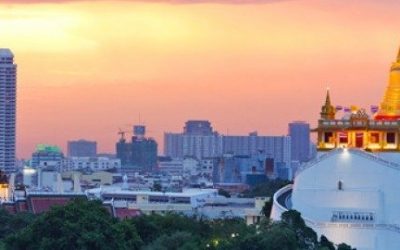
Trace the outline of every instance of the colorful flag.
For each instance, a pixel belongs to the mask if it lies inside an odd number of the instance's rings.
[[[356,113],[359,109],[360,108],[354,105],[351,105],[350,108],[353,113]]]
[[[377,111],[378,113],[379,107],[375,105],[371,105],[370,109],[371,111],[371,113],[376,113]]]

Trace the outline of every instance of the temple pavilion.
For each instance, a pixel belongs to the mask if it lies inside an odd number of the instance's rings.
[[[382,102],[379,107],[379,110],[373,115],[369,116],[364,109],[353,110],[349,115],[340,119],[336,119],[336,107],[332,105],[329,90],[327,92],[325,103],[321,109],[320,118],[318,122],[318,128],[311,130],[317,133],[317,148],[320,150],[328,150],[341,147],[360,148],[375,151],[400,151],[400,49],[396,60],[392,65],[390,70],[389,83]]]

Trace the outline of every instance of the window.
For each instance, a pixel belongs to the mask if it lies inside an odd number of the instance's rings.
[[[326,143],[330,143],[332,141],[333,137],[333,133],[331,132],[325,132],[324,135],[324,142]]]
[[[370,134],[370,142],[373,143],[378,143],[380,142],[380,138],[379,133],[373,132]]]
[[[349,222],[356,222],[365,221],[372,222],[375,220],[374,213],[370,212],[363,212],[343,211],[334,211],[332,214],[331,221],[334,222],[338,221]]]
[[[339,142],[345,144],[349,143],[348,142],[348,136],[347,132],[340,132],[339,135]]]
[[[395,133],[392,132],[388,132],[386,135],[386,141],[387,143],[394,144],[395,142]]]

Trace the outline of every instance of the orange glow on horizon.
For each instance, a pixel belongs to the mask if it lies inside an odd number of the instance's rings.
[[[65,148],[66,140],[83,138],[97,140],[101,152],[114,152],[114,143],[118,140],[117,129],[138,122],[139,113],[148,127],[149,135],[155,137],[162,149],[164,131],[181,131],[185,121],[189,119],[208,119],[220,133],[243,134],[256,130],[261,134],[286,134],[288,121],[305,120],[315,126],[324,97],[325,86],[329,82],[333,104],[367,106],[380,103],[387,83],[388,71],[399,45],[398,29],[400,22],[397,11],[393,6],[367,1],[363,4],[311,1],[285,1],[268,4],[173,4],[115,1],[48,4],[0,4],[0,47],[12,48],[18,68],[18,89],[17,152],[20,157],[28,157],[38,143],[56,144]]]

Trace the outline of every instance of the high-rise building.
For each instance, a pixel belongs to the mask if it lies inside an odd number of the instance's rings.
[[[190,120],[185,123],[184,132],[184,134],[189,135],[211,135],[213,134],[213,130],[209,121],[205,120]]]
[[[175,158],[194,157],[198,159],[221,156],[222,152],[222,141],[221,136],[219,136],[217,132],[214,132],[209,121],[190,120],[185,123],[183,133],[164,133],[164,154],[171,157]]]
[[[139,137],[144,137],[146,132],[146,127],[142,125],[137,125],[133,126],[133,128],[134,136]]]
[[[0,169],[3,169],[7,174],[15,170],[15,159],[16,123],[16,70],[17,66],[14,63],[14,56],[9,49],[0,49]]]
[[[67,147],[67,153],[68,157],[95,157],[97,154],[97,142],[95,141],[89,141],[81,139],[82,140],[73,141],[69,141]]]
[[[131,149],[131,157],[130,161],[133,166],[135,166],[151,171],[157,164],[157,144],[155,140],[151,138],[139,138],[134,136],[133,138],[132,136]]]
[[[174,158],[182,158],[184,157],[183,148],[183,135],[180,133],[171,133],[167,132],[165,133],[164,134],[164,155],[167,156]]]
[[[228,153],[236,155],[248,155],[253,156],[258,155],[261,151],[269,158],[273,158],[275,162],[282,162],[286,164],[286,165],[290,165],[291,159],[291,138],[288,136],[259,136],[255,131],[247,136],[222,136],[222,143],[223,153]]]
[[[291,138],[291,160],[296,161],[303,162],[307,162],[310,158],[310,126],[308,123],[300,121],[294,121],[296,122],[289,123],[289,135]]]
[[[145,170],[150,171],[157,165],[157,153],[158,147],[157,143],[154,139],[145,137],[145,126],[134,126],[133,130],[134,134],[131,140],[131,142],[127,142],[123,136],[116,145],[116,152],[117,158],[121,159],[121,164],[123,168],[137,168]]]
[[[272,157],[277,162],[282,162],[289,166],[291,162],[290,144],[292,139],[288,136],[259,136],[255,131],[246,136],[228,136],[220,135],[216,132],[212,130],[211,124],[207,121],[187,121],[183,133],[164,133],[164,154],[173,158],[195,157],[200,160],[204,158],[215,157],[220,157],[224,154],[242,155],[253,156],[257,155],[261,152],[265,153],[268,157]]]

